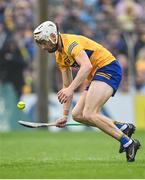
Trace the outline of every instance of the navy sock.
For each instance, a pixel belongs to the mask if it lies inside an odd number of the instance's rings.
[[[123,146],[124,147],[126,148],[127,147],[132,143],[132,138],[131,140],[128,136],[124,135],[123,135],[120,140],[120,142]]]
[[[127,123],[115,122],[114,121],[115,126],[119,129],[123,131],[124,130],[128,127]]]

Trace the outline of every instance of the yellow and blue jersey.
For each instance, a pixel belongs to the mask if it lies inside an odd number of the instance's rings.
[[[83,50],[86,52],[90,60],[93,67],[92,71],[90,73],[87,78],[90,81],[94,75],[97,69],[101,68],[109,64],[114,61],[115,61],[115,57],[113,56],[111,52],[110,52],[100,44],[86,37],[80,35],[66,34],[61,34],[61,37],[63,45],[62,51],[56,51],[55,56],[56,54],[56,62],[61,70],[63,70],[70,67],[77,66],[75,59],[80,51]]]

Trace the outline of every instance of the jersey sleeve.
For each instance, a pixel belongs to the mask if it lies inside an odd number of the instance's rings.
[[[67,53],[75,59],[75,58],[79,53],[79,52],[85,48],[81,47],[83,46],[81,45],[76,41],[72,41],[70,42],[69,42],[67,50]]]

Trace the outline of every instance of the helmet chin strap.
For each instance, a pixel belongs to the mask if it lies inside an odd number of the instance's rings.
[[[53,53],[58,50],[58,41],[57,39],[57,43],[55,43],[51,41],[51,42],[56,46],[51,49],[47,51],[50,53]],[[59,38],[59,37],[58,36],[58,38]]]
[[[51,49],[48,50],[49,53],[55,53],[53,52],[57,51],[58,47],[58,43],[57,42],[56,46]]]

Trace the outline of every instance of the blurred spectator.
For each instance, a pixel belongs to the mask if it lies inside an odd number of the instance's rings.
[[[145,94],[145,47],[141,49],[138,54],[136,64],[136,86],[137,90],[141,91],[139,92],[144,92]]]
[[[4,0],[0,0],[0,20],[1,22],[4,21],[4,15],[5,9],[7,5],[7,2]]]
[[[123,73],[122,80],[120,86],[120,91],[124,92],[128,92],[129,88],[128,75],[128,59],[126,55],[121,54],[117,56],[117,58],[119,61],[123,69]]]
[[[138,36],[135,44],[135,55],[137,56],[140,50],[144,47],[145,47],[145,30],[144,28],[144,31],[141,32],[141,31],[138,32]],[[145,28],[145,26],[143,27]]]
[[[27,88],[23,88],[24,84],[28,84],[28,80],[32,76],[33,72],[30,67],[32,66],[32,61],[34,57],[35,51],[33,37],[33,5],[34,1],[32,0],[0,0],[0,56],[0,67],[1,71],[0,74],[0,78],[2,82],[10,82],[14,85],[19,96],[20,96],[22,92],[22,88],[26,90],[24,90],[24,93],[29,91],[25,89]],[[33,88],[31,87],[30,88],[32,93]],[[31,84],[32,85],[29,80],[29,85]],[[14,75],[16,72],[17,76]],[[22,75],[25,74],[25,77]],[[24,72],[26,71],[27,73]]]
[[[24,81],[23,72],[26,66],[19,48],[18,47],[16,41],[13,39],[8,39],[3,45],[0,50],[0,80],[2,83],[6,83],[7,82],[12,83],[15,88],[18,95],[18,97],[20,97],[22,92],[22,88],[24,84]]]
[[[105,46],[109,49],[110,49],[111,52],[117,56],[119,54],[127,54],[127,47],[126,43],[119,30],[115,29],[114,29],[110,31],[109,30],[105,40],[104,45]]]
[[[117,4],[116,9],[116,14],[118,19],[118,23],[119,22],[122,29],[126,31],[134,31],[135,29],[135,20],[136,20],[140,18],[144,15],[144,11],[141,5],[141,4],[138,3],[133,0],[122,0]]]

